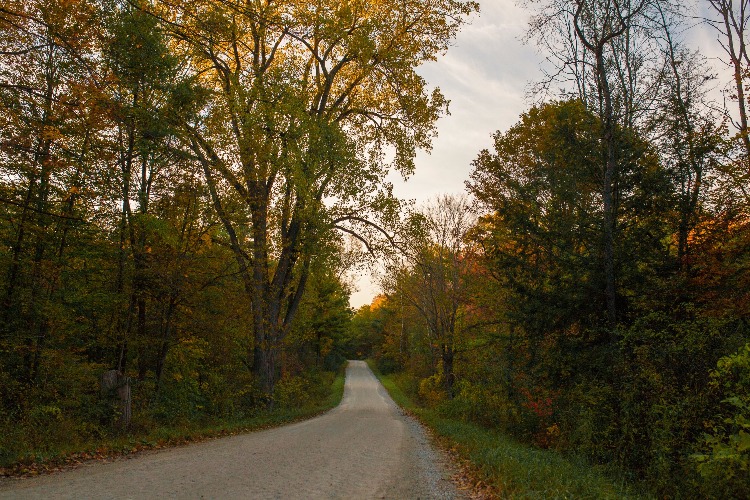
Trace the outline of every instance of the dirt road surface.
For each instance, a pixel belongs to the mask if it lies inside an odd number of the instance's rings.
[[[402,414],[364,362],[352,360],[347,368],[344,398],[337,408],[314,419],[270,430],[205,442],[105,464],[91,464],[72,471],[30,479],[4,481],[0,486],[0,498],[238,498],[271,499],[350,498],[382,498],[407,499],[461,498],[449,478],[451,473],[445,456],[431,447],[422,427],[412,419]]]

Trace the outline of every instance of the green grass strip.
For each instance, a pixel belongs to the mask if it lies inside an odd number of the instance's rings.
[[[411,399],[398,384],[399,376],[379,374],[373,363],[368,363],[396,403],[413,414],[433,431],[447,448],[455,450],[461,458],[470,462],[475,480],[490,486],[490,491],[502,498],[527,499],[600,499],[651,498],[623,480],[614,480],[611,472],[601,466],[592,466],[584,461],[565,456],[556,451],[540,449],[521,443],[501,433],[472,423],[444,417],[434,410],[420,407]]]

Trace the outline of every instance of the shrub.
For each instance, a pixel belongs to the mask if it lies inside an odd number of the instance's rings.
[[[420,380],[418,394],[420,402],[429,407],[434,407],[443,402],[446,398],[444,387],[442,371],[437,373],[424,379]]]
[[[329,392],[332,383],[335,377],[335,373],[324,371],[310,371],[296,376],[286,376],[276,383],[274,390],[274,402],[279,408],[288,409],[306,408],[325,398]]]
[[[507,388],[503,382],[489,385],[478,383],[474,383],[468,380],[463,379],[458,381],[456,385],[457,393],[453,400],[445,402],[441,407],[441,411],[449,416],[495,428],[503,432],[510,432],[518,429],[521,417],[519,406],[510,399]]]
[[[389,356],[385,355],[384,356],[378,357],[376,361],[376,366],[379,372],[385,375],[391,374],[401,370],[400,363],[395,359]]]
[[[715,370],[711,373],[712,387],[724,397],[721,411],[708,426],[710,432],[705,435],[701,452],[694,455],[698,471],[704,481],[704,489],[707,496],[727,498],[744,498],[750,490],[750,344],[747,344],[736,353],[720,359]]]

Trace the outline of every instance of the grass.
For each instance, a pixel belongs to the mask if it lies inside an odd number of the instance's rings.
[[[571,498],[612,499],[650,497],[621,479],[616,479],[611,470],[606,470],[600,466],[593,466],[581,460],[563,455],[553,450],[543,450],[519,442],[510,437],[479,425],[445,417],[434,410],[418,406],[404,391],[403,379],[393,375],[382,375],[376,369],[373,363],[369,363],[373,371],[386,388],[396,403],[413,414],[436,434],[442,445],[457,455],[462,462],[467,462],[473,485],[479,484],[485,494],[502,498],[554,499]]]
[[[270,410],[253,417],[240,420],[216,420],[209,422],[197,422],[171,427],[159,427],[149,431],[135,434],[116,436],[103,440],[73,447],[63,447],[47,452],[30,452],[0,467],[0,477],[31,476],[72,467],[89,460],[110,460],[117,457],[145,451],[177,446],[209,439],[240,434],[275,427],[310,418],[330,410],[339,404],[343,395],[345,377],[342,369],[332,383],[329,394],[323,399],[314,404],[301,408]]]

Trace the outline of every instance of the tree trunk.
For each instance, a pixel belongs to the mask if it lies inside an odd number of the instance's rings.
[[[725,5],[724,10],[722,14],[727,36],[727,51],[732,63],[734,74],[735,89],[737,93],[738,109],[740,117],[739,130],[745,151],[746,160],[750,160],[750,137],[748,129],[748,122],[744,81],[743,56],[746,56],[745,50],[744,32],[730,20],[732,16],[729,6]],[[734,38],[735,32],[738,36],[739,50],[735,47]]]
[[[15,292],[21,266],[21,257],[23,249],[27,222],[30,212],[30,207],[33,195],[33,191],[37,181],[32,177],[29,181],[29,185],[25,197],[16,240],[12,246],[12,255],[10,267],[8,273],[8,279],[3,306],[3,320],[0,332],[7,333],[12,329],[10,325],[17,320],[13,311],[14,306]]]
[[[582,0],[578,0],[574,19],[574,28],[580,41],[595,54],[596,64],[596,80],[599,97],[601,118],[603,122],[602,131],[602,142],[605,149],[604,154],[602,189],[603,226],[603,250],[604,292],[606,304],[607,318],[610,327],[614,327],[617,319],[615,257],[615,232],[616,218],[614,198],[614,189],[617,165],[615,137],[615,121],[611,90],[607,75],[607,63],[605,59],[605,48],[616,38],[622,35],[628,28],[627,20],[631,17],[632,13],[624,18],[619,14],[621,26],[617,29],[610,25],[603,27],[602,32],[591,38],[587,37],[581,24],[581,19],[586,3]],[[643,7],[643,2],[638,9]]]
[[[177,292],[173,290],[170,297],[166,312],[162,321],[162,331],[160,347],[155,368],[155,393],[159,394],[163,372],[171,341],[172,333],[172,320],[177,301]]]
[[[254,340],[253,359],[253,374],[259,386],[266,396],[270,399],[273,393],[275,381],[275,338],[274,331],[276,326],[271,315],[273,297],[270,288],[268,272],[268,258],[267,240],[268,236],[267,219],[267,196],[259,186],[255,190],[255,196],[251,204],[253,240],[253,267],[251,297],[253,313]]]
[[[453,399],[454,395],[454,388],[455,378],[453,365],[454,361],[454,352],[451,346],[444,344],[442,350],[442,359],[444,383],[444,388],[448,399]]]
[[[616,296],[615,254],[614,250],[615,242],[615,231],[616,217],[614,203],[614,182],[617,165],[615,143],[614,116],[610,86],[606,76],[606,70],[602,46],[597,53],[597,66],[600,89],[604,102],[604,109],[603,140],[606,150],[602,190],[602,198],[604,217],[604,258],[605,292],[607,312],[607,316],[610,326],[614,326],[617,317]]]

